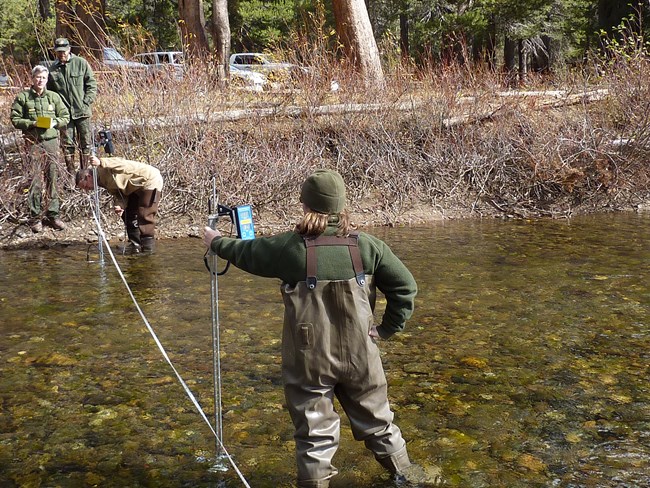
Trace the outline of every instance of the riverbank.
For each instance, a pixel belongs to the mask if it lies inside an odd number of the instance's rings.
[[[424,227],[447,220],[509,218],[498,211],[485,208],[480,213],[475,210],[455,208],[444,209],[421,206],[412,208],[397,217],[378,209],[378,203],[354,208],[350,212],[352,222],[359,228],[369,230],[379,227]],[[26,223],[15,225],[6,223],[0,224],[0,250],[33,249],[46,249],[74,245],[97,244],[97,229],[94,220],[89,217],[66,222],[66,228],[60,232],[46,226],[42,233],[34,234]],[[161,243],[169,239],[201,238],[207,215],[184,216],[167,216],[162,210],[156,231],[156,240]],[[267,212],[261,215],[255,215],[256,236],[267,236],[293,228],[300,216],[297,212],[287,213],[284,217]],[[124,224],[117,218],[105,213],[103,219],[103,230],[110,244],[117,246],[125,242]],[[619,212],[633,212],[650,213],[650,201],[637,207],[617,210]],[[219,226],[225,236],[231,232],[230,220],[222,218]]]
[[[258,233],[264,235],[292,227],[299,218],[297,196],[303,179],[316,168],[334,168],[344,177],[348,190],[348,205],[353,221],[362,227],[423,225],[440,220],[473,218],[568,219],[581,214],[644,209],[650,201],[650,119],[640,115],[650,113],[650,89],[647,83],[650,65],[644,60],[617,66],[617,71],[598,78],[596,87],[584,79],[564,80],[565,90],[515,90],[503,93],[498,79],[485,76],[467,79],[462,71],[444,71],[415,82],[397,79],[382,92],[363,91],[352,83],[336,94],[305,88],[286,93],[243,94],[212,89],[196,97],[196,85],[187,79],[171,87],[141,86],[116,79],[102,87],[103,94],[94,107],[95,128],[111,127],[116,155],[156,165],[165,180],[157,235],[160,239],[198,237],[208,215],[208,201],[216,187],[218,201],[230,206],[252,204]],[[74,189],[61,191],[61,218],[69,224],[67,230],[34,235],[24,223],[28,211],[25,199],[33,170],[19,152],[20,142],[14,130],[0,160],[0,248],[46,247],[98,239],[90,214],[88,194]],[[123,238],[122,223],[110,213],[111,200],[104,191],[99,194],[106,234],[115,242]]]
[[[66,222],[66,228],[60,232],[46,226],[42,233],[34,234],[26,223],[14,224],[5,222],[0,225],[0,249],[44,249],[64,246],[96,243],[98,234],[95,222],[90,216],[90,207],[87,218],[79,218]],[[360,228],[368,228],[386,226],[425,226],[443,220],[488,217],[457,209],[445,211],[422,206],[410,209],[396,219],[387,213],[380,210],[377,203],[354,207],[350,212],[353,223]],[[201,238],[207,215],[180,216],[166,215],[163,202],[156,231],[156,241],[185,238]],[[269,235],[292,228],[300,217],[299,213],[287,211],[282,214],[268,212],[255,215],[255,227],[257,236]],[[102,222],[103,230],[111,244],[119,245],[125,241],[124,225],[120,220],[104,210]],[[221,218],[219,228],[226,234],[230,232],[230,220]],[[296,210],[300,206],[296,202]]]

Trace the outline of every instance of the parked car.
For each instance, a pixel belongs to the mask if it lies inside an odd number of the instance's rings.
[[[146,65],[153,75],[161,74],[165,72],[173,72],[176,79],[182,79],[185,70],[183,53],[180,51],[159,51],[155,52],[140,53],[133,56],[133,59]],[[261,91],[267,82],[266,77],[261,73],[243,70],[236,67],[230,66],[230,72],[231,82],[236,85],[250,87],[256,91]]]
[[[100,63],[105,66],[112,69],[123,69],[141,71],[143,72],[147,71],[147,66],[140,62],[126,60],[118,50],[112,47],[104,47],[101,52],[101,56]]]
[[[140,53],[133,56],[133,60],[144,64],[148,67],[149,73],[155,76],[158,75],[168,74],[179,80],[183,78],[184,68],[183,64],[184,60],[182,51],[157,51],[155,52]]]
[[[267,84],[268,81],[265,75],[261,73],[253,71],[245,70],[231,64],[229,68],[230,70],[230,76],[231,84],[251,87],[255,91],[262,91]]]
[[[4,73],[0,73],[0,87],[3,88],[8,88],[13,86],[13,82],[11,78],[8,74]]]
[[[230,65],[243,70],[261,72],[265,74],[270,81],[284,81],[293,76],[300,75],[307,72],[306,68],[301,67],[295,64],[283,62],[279,62],[274,59],[272,55],[261,53],[238,53],[230,55]]]
[[[147,67],[145,64],[138,62],[126,60],[122,54],[115,48],[111,47],[105,47],[92,54],[99,65],[99,70],[132,70],[141,73],[146,73]],[[38,63],[48,68],[56,61],[49,59]],[[94,67],[98,67],[96,65],[90,57],[86,58]]]

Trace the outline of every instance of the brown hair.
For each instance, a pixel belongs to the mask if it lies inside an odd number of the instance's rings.
[[[337,230],[336,235],[341,236],[347,236],[352,227],[347,209],[337,214],[326,214],[313,211],[308,209],[300,222],[295,226],[295,231],[302,236],[310,237],[314,237],[323,233],[327,227],[329,223],[337,222]]]

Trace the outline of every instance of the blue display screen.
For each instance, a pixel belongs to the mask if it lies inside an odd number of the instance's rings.
[[[254,227],[252,216],[252,209],[250,205],[247,205],[236,207],[237,217],[238,234],[241,239],[246,240],[253,239],[255,238]]]

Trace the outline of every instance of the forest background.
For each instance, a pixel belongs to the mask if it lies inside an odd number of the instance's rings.
[[[126,55],[158,49],[184,51],[188,61],[183,79],[142,79],[127,73],[105,72],[98,66],[100,94],[93,111],[95,128],[112,128],[118,154],[159,166],[167,183],[161,211],[163,235],[190,235],[205,217],[212,178],[216,179],[220,200],[229,204],[252,203],[260,221],[282,226],[295,218],[297,189],[304,176],[318,166],[338,168],[350,186],[349,206],[360,225],[422,223],[434,219],[473,215],[500,215],[514,217],[567,217],[580,212],[648,208],[650,189],[648,150],[650,146],[650,61],[647,34],[648,2],[566,0],[390,1],[257,1],[143,0],[139,2],[108,0],[5,0],[0,7],[0,68],[20,86],[29,84],[29,67],[50,56],[55,36],[70,36],[77,51],[91,59],[96,46],[113,45]],[[20,230],[27,216],[24,196],[31,172],[20,150],[20,134],[13,131],[6,117],[2,124],[3,143],[0,164],[1,233],[5,243],[28,235]],[[244,51],[267,52],[309,68],[309,75],[258,94],[227,84],[227,53]],[[73,189],[65,193],[61,212],[85,233],[87,216],[86,196]],[[358,41],[365,33],[347,29],[358,16],[368,19],[372,39]],[[380,76],[363,62],[366,44],[375,44]],[[6,91],[2,101],[5,114],[15,92]]]
[[[548,67],[549,61],[556,66],[571,65],[584,61],[590,50],[600,45],[602,36],[613,33],[625,18],[640,13],[647,14],[648,2],[635,0],[367,0],[364,4],[385,62],[391,52],[420,64],[442,60],[461,59],[469,53],[473,61],[497,62],[497,50],[504,49],[506,58],[521,47],[532,59],[528,61],[537,69]],[[39,61],[48,50],[55,35],[69,35],[79,45],[91,46],[97,42],[113,44],[129,55],[143,50],[181,50],[198,41],[185,37],[193,13],[202,21],[203,32],[193,35],[206,38],[211,48],[215,49],[214,14],[221,8],[220,1],[185,0],[5,0],[0,7],[0,50],[5,58],[23,63]],[[311,39],[326,35],[330,51],[337,48],[335,10],[341,4],[357,8],[353,0],[334,0],[330,2],[298,0],[231,0],[223,3],[227,10],[231,50],[235,52],[286,49],[299,38]]]

